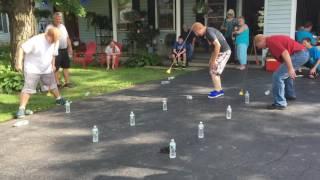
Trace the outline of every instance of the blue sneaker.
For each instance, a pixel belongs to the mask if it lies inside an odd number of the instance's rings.
[[[19,119],[24,118],[26,114],[25,113],[25,109],[19,109],[16,114],[16,118]]]
[[[214,91],[216,90],[212,91],[211,91],[208,96],[208,98],[212,99],[215,98],[219,97],[224,95],[224,91],[223,90],[219,91]]]

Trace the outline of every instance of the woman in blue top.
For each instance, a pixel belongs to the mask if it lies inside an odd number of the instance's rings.
[[[249,29],[247,25],[246,23],[245,25],[245,21],[244,17],[239,17],[238,19],[238,23],[239,25],[238,30],[233,32],[236,36],[236,42],[235,40],[237,54],[237,58],[239,61],[240,65],[239,69],[241,70],[245,70],[246,69],[247,59],[247,51],[249,44]]]

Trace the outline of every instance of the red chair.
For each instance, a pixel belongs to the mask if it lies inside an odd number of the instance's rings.
[[[94,60],[94,56],[96,53],[96,47],[97,47],[95,42],[88,42],[86,47],[86,51],[84,52],[75,52],[73,55],[73,59],[74,63],[78,64],[82,64],[83,68],[87,68],[87,65],[93,62]]]
[[[115,42],[116,46],[120,49],[120,54],[116,57],[115,62],[115,68],[118,68],[120,64],[120,57],[122,53],[122,51],[123,45],[117,42]],[[101,66],[106,65],[106,54],[107,53],[103,52],[99,54],[99,61]]]

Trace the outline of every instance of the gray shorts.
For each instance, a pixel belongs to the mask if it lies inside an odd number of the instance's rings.
[[[211,66],[209,71],[211,75],[221,75],[224,70],[227,63],[229,59],[231,54],[231,50],[230,50],[223,52],[219,53],[218,57],[216,61],[217,61],[217,69],[212,69]]]
[[[38,85],[39,81],[41,86],[42,91],[45,91],[57,89],[57,86],[55,78],[54,73],[46,74],[38,74],[28,73],[24,73],[24,86],[22,90],[23,93],[33,94],[36,93],[36,89]]]

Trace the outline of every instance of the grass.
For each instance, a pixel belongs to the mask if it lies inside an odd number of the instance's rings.
[[[162,79],[168,77],[168,76],[163,69],[135,68],[121,68],[115,71],[106,71],[101,68],[92,67],[88,69],[77,68],[71,69],[71,76],[72,82],[75,86],[74,88],[66,89],[66,88],[61,91],[63,96],[73,101],[88,98],[83,95],[87,92],[91,92],[89,96],[95,96],[116,91],[127,88],[132,87],[137,84],[143,83],[154,80]],[[18,93],[14,94],[0,94],[0,122],[4,122],[14,118],[14,114],[18,107],[19,101],[18,97]],[[35,112],[46,110],[50,108],[55,106],[53,97],[45,96],[47,95],[44,93],[37,94],[32,96],[30,100],[27,108],[32,110]],[[175,71],[172,75],[177,75],[187,72],[185,71]]]

